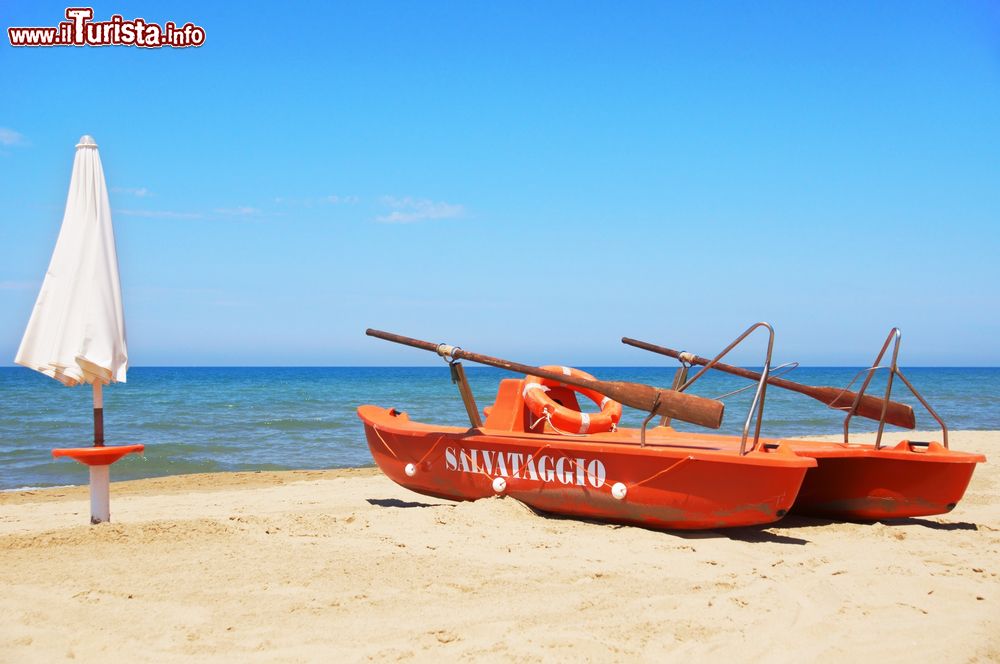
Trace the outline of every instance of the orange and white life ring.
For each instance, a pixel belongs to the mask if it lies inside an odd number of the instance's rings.
[[[576,434],[599,433],[614,430],[622,414],[622,405],[593,390],[565,384],[550,379],[527,375],[524,385],[522,396],[529,411],[537,418],[546,418],[554,428]],[[600,407],[600,412],[591,414],[577,411],[556,402],[547,394],[551,388],[556,386],[563,387],[574,391],[588,398]],[[577,369],[561,366],[544,366],[543,369],[574,377],[596,380],[594,376]]]

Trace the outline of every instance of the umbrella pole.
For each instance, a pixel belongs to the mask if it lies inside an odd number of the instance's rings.
[[[110,465],[89,465],[90,481],[91,524],[97,524],[103,522],[110,522]]]
[[[89,465],[90,483],[91,523],[96,524],[110,521],[110,465]],[[102,383],[97,380],[92,383],[93,393],[94,439],[94,447],[104,447],[103,407]]]
[[[104,446],[104,440],[103,403],[102,384],[99,380],[92,383],[93,393],[93,407],[94,429],[94,446]]]

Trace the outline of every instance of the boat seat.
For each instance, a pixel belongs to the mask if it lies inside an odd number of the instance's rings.
[[[532,429],[532,425],[536,419],[526,407],[522,394],[524,387],[524,379],[502,379],[494,404],[483,409],[485,414],[484,429],[489,429],[513,432],[526,432],[541,433],[546,429],[546,422],[540,422]],[[572,409],[581,410],[574,390],[558,386],[550,388],[549,396],[560,404]]]

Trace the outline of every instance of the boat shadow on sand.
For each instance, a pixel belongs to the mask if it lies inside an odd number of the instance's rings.
[[[967,522],[938,522],[920,518],[912,517],[874,521],[852,521],[795,515],[790,515],[773,524],[708,531],[714,536],[752,543],[773,543],[803,545],[812,541],[782,533],[776,533],[771,529],[792,530],[829,527],[838,524],[853,524],[861,526],[872,526],[878,524],[890,527],[916,526],[933,530],[950,531],[978,531],[979,525]]]
[[[917,526],[933,530],[948,531],[978,531],[979,525],[968,522],[941,522],[914,517],[881,520],[876,522],[866,521],[848,521],[796,515],[787,516],[780,521],[770,524],[722,529],[689,531],[677,530],[667,531],[630,524],[617,524],[541,511],[521,503],[526,509],[542,518],[554,521],[570,521],[586,523],[612,529],[636,528],[685,539],[714,539],[721,538],[750,543],[763,543],[793,545],[807,545],[811,540],[776,532],[772,529],[792,530],[822,527],[845,523],[851,523],[864,526],[877,523],[891,527]],[[385,508],[420,508],[453,507],[458,503],[406,501],[395,498],[367,498],[367,502],[373,506]]]
[[[453,506],[449,503],[428,503],[413,501],[406,501],[394,498],[379,499],[371,498],[365,499],[370,505],[387,508],[422,508],[446,506]]]

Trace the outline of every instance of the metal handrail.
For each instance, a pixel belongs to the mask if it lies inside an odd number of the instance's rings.
[[[778,378],[787,374],[799,367],[800,363],[796,361],[790,361],[777,366],[770,369],[770,379]],[[754,384],[750,384],[712,398],[719,401],[754,388]]]
[[[898,358],[901,341],[901,332],[897,327],[893,327],[871,367],[862,371],[867,374],[854,401],[845,418],[843,427],[845,444],[849,444],[849,423],[856,413],[865,392],[877,370],[882,369],[889,369],[889,374],[875,444],[875,450],[881,449],[881,442],[886,422],[886,414],[892,391],[894,377],[898,376],[914,396],[942,428],[942,443],[945,448],[949,448],[948,439],[948,429],[943,420],[903,374],[898,367]],[[894,344],[891,363],[888,367],[880,365],[890,344]],[[850,388],[857,376],[851,382],[846,389]]]
[[[767,329],[769,334],[766,356],[755,395],[747,415],[743,429],[740,447],[740,456],[758,449],[766,392],[767,382],[770,372],[772,354],[775,334],[772,326],[768,323],[763,321],[752,325],[698,371],[695,375],[676,389],[683,392],[716,364],[722,360],[731,350],[757,329],[763,327]],[[746,448],[750,425],[756,414],[756,422],[753,443],[749,449]]]

